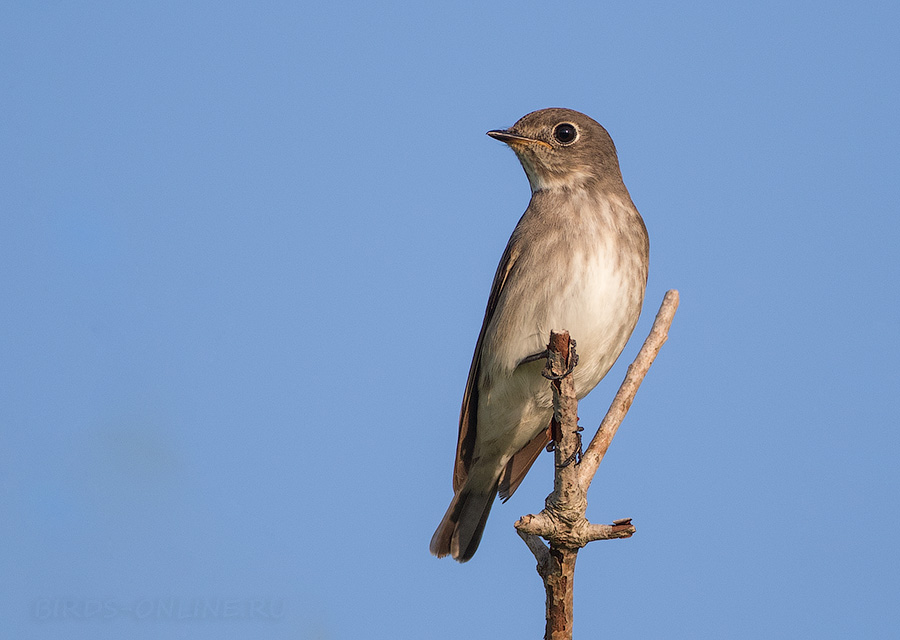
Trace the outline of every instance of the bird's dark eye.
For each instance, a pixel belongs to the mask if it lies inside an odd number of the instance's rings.
[[[568,144],[574,141],[577,135],[577,132],[573,124],[567,123],[561,123],[555,127],[553,134],[554,138],[559,142],[563,144]]]

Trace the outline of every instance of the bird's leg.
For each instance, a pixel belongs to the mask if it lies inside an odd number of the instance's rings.
[[[568,466],[574,462],[577,466],[581,462],[583,451],[583,446],[581,433],[584,429],[578,424],[575,433],[578,443],[578,448],[564,460],[559,466],[560,469]],[[553,439],[546,445],[546,452],[553,452],[556,447],[556,442],[559,426],[553,419],[551,425]]]
[[[578,363],[578,356],[575,349],[576,345],[576,341],[570,338],[569,345],[569,365],[566,370],[561,374],[557,375],[550,373],[549,363],[542,373],[542,376],[552,381],[557,381],[571,374]],[[581,434],[584,428],[578,425],[575,432],[578,444],[577,449],[558,465],[560,469],[568,466],[574,462],[577,466],[581,461],[583,450],[583,446]],[[560,426],[555,419],[551,419],[551,432],[552,438],[545,449],[549,452],[555,450],[556,442],[560,438],[559,430]],[[530,356],[525,360],[532,361],[549,355],[549,348],[540,354]]]
[[[546,349],[541,352],[528,356],[522,359],[519,363],[519,365],[533,362],[546,359],[549,355],[549,351],[550,350]]]
[[[570,454],[559,466],[560,469],[569,466],[573,461],[577,465],[581,462],[583,451],[583,446],[581,433],[584,429],[578,424],[575,433],[578,443],[577,449]],[[550,446],[548,445],[548,451]]]

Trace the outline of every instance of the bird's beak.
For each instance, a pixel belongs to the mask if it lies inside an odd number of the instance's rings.
[[[508,130],[492,130],[487,132],[488,135],[509,145],[514,148],[520,146],[542,145],[548,147],[552,146],[543,141],[513,133]]]

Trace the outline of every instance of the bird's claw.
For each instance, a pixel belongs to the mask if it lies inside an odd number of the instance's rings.
[[[547,367],[541,374],[547,379],[553,381],[561,380],[572,373],[577,365],[579,360],[578,355],[575,349],[576,345],[576,341],[574,339],[570,339],[569,352],[569,367],[561,374],[556,375],[551,373]],[[546,356],[549,350],[545,350],[541,355]],[[535,356],[529,356],[530,359],[540,354],[535,354]]]

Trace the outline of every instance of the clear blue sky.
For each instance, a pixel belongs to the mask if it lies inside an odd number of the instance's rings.
[[[625,10],[594,3],[139,3],[12,0],[0,10],[0,609],[5,636],[20,639],[216,638],[540,638],[544,597],[532,557],[511,526],[518,516],[539,510],[551,486],[550,457],[542,458],[512,502],[494,508],[479,554],[465,566],[429,556],[427,543],[448,502],[459,405],[494,268],[530,193],[512,152],[483,134],[538,108],[565,105],[604,123],[618,146],[625,181],[651,232],[651,273],[644,315],[623,360],[633,357],[667,288],[679,288],[683,300],[670,337],[590,489],[588,517],[599,523],[632,516],[639,532],[631,540],[593,543],[579,555],[575,634],[585,637],[626,629],[633,638],[895,638],[899,634],[900,380],[900,228],[899,5],[895,2],[629,3]],[[597,425],[625,369],[623,361],[581,406],[582,425]]]

